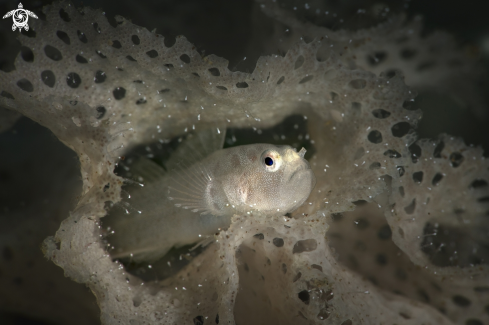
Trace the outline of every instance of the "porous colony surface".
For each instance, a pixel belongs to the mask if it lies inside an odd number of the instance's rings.
[[[489,164],[479,148],[466,146],[461,139],[442,134],[438,140],[418,140],[414,129],[422,114],[410,106],[417,94],[409,86],[421,89],[435,83],[445,92],[457,87],[449,76],[474,69],[474,64],[463,60],[445,33],[420,39],[418,22],[407,23],[396,15],[375,27],[354,32],[334,31],[300,22],[273,1],[258,2],[263,11],[308,41],[283,36],[280,28],[269,44],[285,55],[260,56],[252,73],[229,71],[227,60],[213,55],[202,56],[182,35],[172,44],[166,44],[163,37],[118,16],[112,26],[101,10],[77,9],[66,1],[44,7],[44,19],[29,21],[30,31],[19,36],[23,47],[15,62],[15,71],[0,71],[0,103],[6,129],[19,113],[46,127],[79,157],[80,175],[75,169],[64,173],[39,166],[39,174],[52,173],[52,184],[61,184],[69,178],[71,192],[53,191],[51,201],[23,214],[35,216],[41,225],[55,207],[66,213],[54,222],[59,229],[43,242],[43,253],[72,280],[87,285],[96,297],[103,324],[489,324],[488,214],[489,208]],[[308,159],[318,182],[304,205],[288,216],[235,215],[229,228],[218,233],[214,242],[176,274],[161,281],[146,281],[127,272],[122,264],[112,259],[102,226],[108,202],[119,203],[125,179],[113,172],[133,147],[154,143],[165,144],[175,137],[219,123],[233,129],[246,128],[260,133],[292,116],[303,121],[307,130],[299,137],[310,145]],[[392,54],[420,44],[429,44],[436,50],[423,52],[412,61],[408,52],[396,59]],[[25,233],[19,225],[20,238],[6,237],[4,255],[21,248]],[[436,66],[428,64],[444,51],[448,53]],[[46,319],[68,321],[53,310]],[[389,60],[383,62],[381,53],[387,53]],[[18,310],[24,312],[30,308],[17,305]]]

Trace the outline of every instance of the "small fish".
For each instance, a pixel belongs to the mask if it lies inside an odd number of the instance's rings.
[[[114,247],[112,258],[131,257],[135,262],[157,260],[174,246],[181,246],[194,243],[229,226],[231,217],[235,214],[261,214],[269,216],[285,215],[301,206],[308,197],[315,185],[315,177],[308,163],[303,157],[306,151],[303,147],[299,152],[289,146],[277,146],[270,144],[252,144],[223,149],[224,132],[204,131],[183,142],[166,164],[167,169],[171,171],[167,173],[158,164],[143,158],[131,168],[141,175],[145,180],[144,186],[131,191],[127,203],[131,208],[128,214],[112,212],[102,220],[114,230],[114,234],[107,238]]]

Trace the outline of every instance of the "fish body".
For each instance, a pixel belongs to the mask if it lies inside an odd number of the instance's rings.
[[[195,146],[184,145],[177,155],[179,161],[174,163],[170,172],[164,173],[162,168],[151,161],[145,160],[142,168],[150,181],[146,182],[145,186],[130,192],[131,196],[128,202],[132,208],[129,214],[115,213],[110,215],[108,223],[115,232],[108,240],[115,248],[112,257],[122,257],[131,256],[136,261],[149,261],[159,259],[172,247],[194,243],[229,226],[231,217],[235,214],[261,214],[269,216],[283,215],[296,209],[307,199],[315,184],[315,178],[308,163],[303,157],[306,149],[297,152],[289,146],[277,146],[270,144],[253,144],[218,150],[203,156]]]

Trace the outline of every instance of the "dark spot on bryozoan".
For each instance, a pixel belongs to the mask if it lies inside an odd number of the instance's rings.
[[[101,106],[100,106],[96,108],[97,114],[97,119],[99,119],[103,118],[106,112],[106,111],[105,107]]]
[[[70,39],[67,33],[62,31],[59,31],[59,29],[56,33],[57,37],[61,40],[67,45],[70,45],[71,43]]]
[[[399,191],[399,195],[400,193],[401,197],[404,197],[405,195],[404,187],[402,186],[401,185],[398,189]]]
[[[131,37],[131,41],[132,41],[134,45],[138,45],[140,44],[140,40],[138,36],[136,35],[132,35]]]
[[[28,80],[24,78],[23,78],[18,81],[17,82],[17,86],[21,89],[27,92],[33,92],[34,88],[31,82]]]
[[[405,174],[405,170],[404,166],[396,166],[396,167],[398,171],[399,177],[401,177]]]
[[[158,52],[155,50],[149,50],[151,51],[147,51],[146,54],[148,57],[152,58],[156,58],[158,56]]]
[[[78,54],[75,58],[76,62],[83,64],[84,64],[88,63],[87,59],[86,59],[82,56]]]
[[[68,73],[66,80],[68,86],[72,88],[78,88],[80,85],[82,81],[80,77],[77,73],[73,72],[69,72],[71,73]]]
[[[56,79],[54,73],[50,70],[46,70],[41,72],[41,79],[45,85],[51,88],[53,88],[55,84]]]
[[[379,119],[384,119],[390,116],[391,114],[391,113],[383,109],[376,109],[372,111],[373,116]]]
[[[474,291],[478,293],[489,293],[489,286],[476,286],[475,288],[474,286]]]
[[[100,70],[98,70],[95,74],[94,78],[94,82],[98,84],[98,83],[102,83],[106,80],[107,76],[105,72]]]
[[[77,35],[78,37],[81,42],[86,44],[88,41],[88,40],[85,34],[79,30],[77,30]]]
[[[184,63],[189,64],[191,61],[190,57],[186,54],[182,54],[180,57],[180,61],[181,59]]]
[[[141,305],[142,301],[143,300],[139,297],[134,297],[133,300],[133,306],[135,307],[139,307]]]
[[[465,297],[460,295],[456,295],[452,297],[452,299],[453,303],[460,307],[467,307],[471,305],[471,301]]]
[[[301,67],[305,61],[304,57],[301,54],[296,60],[295,62],[294,69],[297,69]]]
[[[112,47],[116,48],[117,49],[121,49],[122,47],[122,43],[121,45],[120,41],[117,40],[113,40],[112,43]]]
[[[335,213],[331,214],[331,217],[333,221],[337,222],[341,220],[342,220],[343,216],[343,214],[341,213]]]
[[[308,240],[303,240],[297,241],[293,248],[293,254],[307,252],[314,251],[317,247],[317,241],[314,239],[306,239]]]
[[[272,242],[273,242],[273,244],[277,247],[283,247],[284,245],[284,240],[281,238],[274,238]]]
[[[220,72],[219,69],[215,68],[212,68],[208,69],[208,70],[212,76],[220,76]]]
[[[454,168],[456,168],[460,166],[460,165],[464,160],[464,159],[463,155],[458,152],[455,152],[451,154],[449,158],[451,166]]]
[[[367,56],[367,59],[368,63],[372,66],[376,66],[380,64],[386,60],[387,58],[387,53],[385,52],[376,52],[372,54]]]
[[[433,177],[432,184],[433,186],[437,186],[439,183],[443,178],[443,174],[439,173],[438,173]]]
[[[418,184],[422,183],[423,179],[423,177],[424,173],[422,171],[418,171],[418,172],[413,173],[412,177],[414,182]]]
[[[385,77],[386,75],[387,79],[389,79],[393,78],[398,72],[398,70],[394,69],[390,69],[385,72]]]
[[[411,203],[407,206],[404,209],[407,214],[413,214],[415,210],[416,206],[416,199],[413,199]]]
[[[395,124],[391,129],[393,136],[398,137],[402,137],[408,134],[411,128],[409,123],[407,122],[400,122],[396,124]]]
[[[313,75],[310,75],[305,77],[299,81],[299,84],[302,84],[307,82],[313,79],[314,78]]]
[[[310,301],[310,296],[308,291],[306,290],[304,290],[298,293],[298,297],[301,301],[307,305],[309,305]]]
[[[34,54],[30,48],[23,46],[22,46],[20,51],[22,59],[26,62],[28,62],[30,63],[34,61]]]
[[[113,90],[114,99],[115,98],[116,100],[120,100],[124,98],[125,96],[126,90],[122,87],[118,87]]]
[[[108,57],[104,55],[100,50],[96,50],[95,53],[100,57],[103,59],[105,59]]]
[[[66,22],[70,22],[71,20],[67,12],[62,8],[61,10],[60,8],[59,14],[62,20]]]
[[[392,149],[389,149],[387,150],[383,153],[385,157],[386,156],[390,158],[399,158],[403,156],[398,152],[397,151]]]
[[[488,182],[482,179],[477,179],[473,181],[469,187],[469,188],[476,189],[482,188],[488,186]]]
[[[15,99],[13,95],[8,92],[4,91],[3,90],[0,94],[1,97],[2,95],[2,97],[14,100]]]
[[[445,145],[443,141],[439,141],[441,142],[437,144],[434,150],[433,155],[434,158],[441,158],[441,153],[443,150],[445,146]]]
[[[368,203],[367,201],[363,200],[358,200],[351,202],[356,206],[362,206]]]
[[[283,262],[281,267],[283,274],[286,274],[287,272],[287,265],[284,263]]]
[[[421,156],[422,152],[421,148],[418,144],[414,143],[408,147],[408,148],[411,154],[411,158],[413,163],[416,163],[419,159]]]
[[[404,101],[402,106],[404,109],[412,111],[417,109],[416,105],[415,104],[414,100],[407,100],[405,101]]]
[[[353,109],[356,113],[357,112],[361,111],[362,104],[358,102],[352,102],[351,105],[352,111]]]
[[[204,323],[204,317],[202,316],[196,316],[193,320],[194,325],[203,325]]]
[[[370,171],[371,170],[379,169],[381,166],[382,165],[378,162],[373,162],[369,167]]]
[[[257,238],[260,240],[263,240],[264,239],[264,235],[261,233],[257,233],[259,234],[256,234],[252,237]]]
[[[368,139],[371,143],[378,144],[382,142],[382,133],[377,130],[372,130],[368,135]]]
[[[59,61],[62,59],[62,55],[60,51],[54,47],[50,45],[46,45],[44,48],[44,52],[46,56],[54,61]]]
[[[101,30],[98,24],[98,22],[97,24],[96,22],[92,24],[95,31],[99,34],[101,34]]]

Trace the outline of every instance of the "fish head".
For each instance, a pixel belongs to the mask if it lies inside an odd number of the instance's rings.
[[[316,183],[315,175],[312,171],[308,162],[304,158],[305,148],[298,152],[290,146],[277,146],[270,144],[258,144],[254,149],[259,159],[254,160],[252,167],[252,173],[248,174],[251,179],[246,183],[252,187],[248,190],[247,205],[255,207],[260,212],[270,215],[282,215],[295,210],[304,203],[309,196]]]

